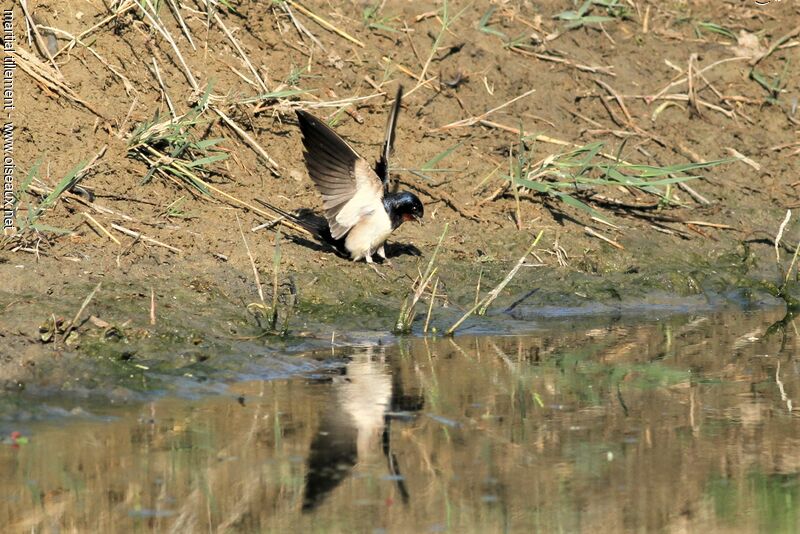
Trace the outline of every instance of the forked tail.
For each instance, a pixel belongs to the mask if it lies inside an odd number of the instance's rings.
[[[344,247],[344,239],[333,239],[327,223],[324,218],[314,213],[310,210],[303,210],[298,214],[292,213],[273,205],[268,202],[261,199],[254,199],[261,205],[278,215],[282,223],[286,223],[290,227],[301,232],[306,236],[313,238],[321,244],[327,246],[340,255],[348,256],[347,250]]]

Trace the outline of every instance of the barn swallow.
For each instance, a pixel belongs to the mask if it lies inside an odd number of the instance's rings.
[[[424,214],[424,206],[414,193],[392,191],[389,169],[389,158],[393,150],[396,123],[402,97],[402,88],[400,86],[387,125],[385,139],[379,159],[373,167],[323,121],[302,110],[296,111],[302,136],[306,166],[310,177],[322,196],[324,215],[327,222],[331,244],[355,261],[363,259],[368,263],[373,263],[373,254],[377,253],[382,259],[386,260],[384,244],[390,234],[404,222],[414,220],[421,221]],[[270,208],[295,222],[299,222],[296,217],[267,204]]]

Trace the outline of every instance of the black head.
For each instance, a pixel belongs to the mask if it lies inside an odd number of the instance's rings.
[[[424,208],[422,203],[417,196],[409,192],[387,193],[384,198],[384,205],[391,219],[393,229],[399,227],[403,222],[416,220],[421,222],[424,212]]]

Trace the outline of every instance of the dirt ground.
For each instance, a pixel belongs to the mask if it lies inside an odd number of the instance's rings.
[[[3,369],[9,388],[30,379],[41,360],[71,354],[82,344],[59,343],[58,319],[79,316],[77,333],[114,338],[113,324],[129,339],[150,339],[170,329],[253,331],[259,298],[244,235],[270,301],[275,229],[250,230],[268,221],[257,198],[290,210],[320,207],[320,200],[305,171],[294,109],[303,108],[325,119],[370,161],[378,155],[388,112],[398,84],[406,89],[392,164],[401,187],[416,192],[427,207],[423,225],[403,224],[391,241],[417,247],[420,258],[397,246],[384,282],[364,263],[351,263],[282,232],[280,287],[297,287],[294,332],[390,328],[403,299],[448,225],[438,260],[441,291],[437,306],[469,307],[481,270],[483,292],[497,284],[541,230],[533,267],[524,267],[509,288],[509,295],[544,286],[550,304],[594,297],[586,279],[625,296],[645,289],[680,294],[693,291],[697,276],[675,278],[675,273],[738,268],[730,258],[753,251],[764,271],[774,267],[772,241],[787,209],[798,206],[798,30],[800,7],[792,2],[590,2],[548,1],[400,2],[229,2],[163,1],[155,16],[132,1],[27,1],[52,62],[27,37],[25,15],[15,2],[13,27],[22,66],[15,71],[14,151],[19,220],[34,224],[5,240],[0,251]],[[609,165],[614,159],[661,168],[726,159],[725,163],[692,171],[699,179],[654,188],[612,184],[593,167],[595,183],[556,195],[550,184],[574,180],[584,167],[545,167],[572,150],[597,142],[604,143],[596,160]],[[199,165],[195,174],[210,186],[205,195],[163,169],[182,156],[154,143],[145,162],[133,140],[144,125],[191,113],[198,102],[205,104],[190,132],[192,142],[221,138],[215,146],[228,157]],[[527,162],[548,172],[527,174],[537,188],[509,187],[522,147]],[[77,187],[47,200],[61,179],[81,164]],[[785,228],[784,242],[798,242],[794,217]],[[101,280],[103,284],[83,311],[80,305]],[[33,167],[36,172],[25,192],[23,183]],[[152,164],[159,169],[143,183]]]

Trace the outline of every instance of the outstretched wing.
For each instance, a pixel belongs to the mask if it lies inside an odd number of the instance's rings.
[[[387,124],[384,143],[382,147],[382,151],[375,167],[375,172],[382,181],[385,191],[389,191],[390,185],[389,159],[393,151],[393,147],[395,138],[395,131],[403,94],[403,87],[399,85],[395,99]]]
[[[322,121],[302,110],[296,110],[303,138],[305,160],[309,175],[322,195],[324,213],[334,239],[341,238],[362,218],[382,206],[384,189],[381,181],[366,161],[357,154],[355,150]]]

